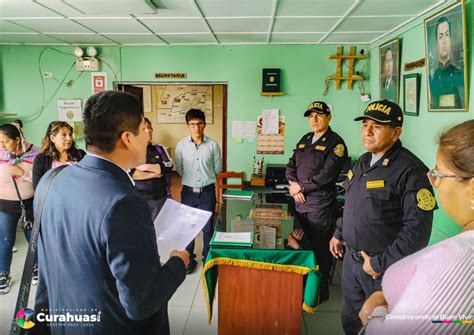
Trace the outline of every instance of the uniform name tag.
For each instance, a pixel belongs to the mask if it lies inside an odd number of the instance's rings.
[[[383,188],[384,186],[384,180],[376,180],[374,181],[367,181],[366,184],[366,188],[368,189],[379,188]]]
[[[305,144],[299,144],[298,147],[300,149],[305,147]]]
[[[322,146],[318,145],[315,147],[315,150],[324,151],[326,148],[326,146]]]

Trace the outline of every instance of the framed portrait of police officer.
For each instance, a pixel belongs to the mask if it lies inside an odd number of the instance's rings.
[[[400,46],[399,39],[395,39],[379,47],[380,61],[380,98],[390,100],[398,104],[399,100],[400,72]]]
[[[438,13],[425,20],[425,37],[427,81],[427,87],[428,107],[429,111],[468,111],[468,105],[467,60],[466,57],[466,33],[465,10],[464,1],[461,1]]]

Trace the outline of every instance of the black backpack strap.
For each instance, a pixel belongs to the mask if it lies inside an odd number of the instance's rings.
[[[27,307],[31,285],[32,275],[34,263],[34,259],[37,251],[37,246],[41,221],[41,217],[47,195],[53,179],[68,165],[63,165],[53,170],[46,178],[44,185],[42,194],[35,194],[38,199],[38,209],[34,217],[34,222],[32,230],[22,275],[18,296],[11,326],[10,334],[13,335],[26,334],[26,330],[19,326],[16,321],[16,314],[22,309]]]

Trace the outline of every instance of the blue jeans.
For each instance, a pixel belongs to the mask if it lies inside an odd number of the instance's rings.
[[[206,258],[209,250],[209,244],[213,234],[214,229],[213,226],[213,218],[216,204],[215,191],[213,187],[211,190],[199,193],[195,193],[190,190],[183,189],[181,192],[181,202],[186,205],[196,208],[212,212],[212,214],[210,218],[203,228],[202,230],[203,234],[203,247],[202,254],[204,259]],[[194,253],[195,241],[193,240],[186,248],[190,255],[190,260],[193,260],[196,256]]]
[[[12,249],[15,243],[16,235],[17,224],[20,217],[21,213],[9,213],[0,211],[0,273],[9,274],[12,260]],[[24,231],[25,236],[28,241],[30,240],[31,230],[28,229]],[[35,264],[37,264],[37,255],[35,255]]]

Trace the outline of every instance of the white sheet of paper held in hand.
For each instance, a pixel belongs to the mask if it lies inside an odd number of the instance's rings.
[[[184,250],[188,244],[192,241],[201,230],[209,219],[212,213],[211,212],[198,209],[182,204],[171,199],[167,199],[163,207],[154,222],[159,254],[161,263],[166,263],[169,258],[170,252],[175,249],[180,250]]]

